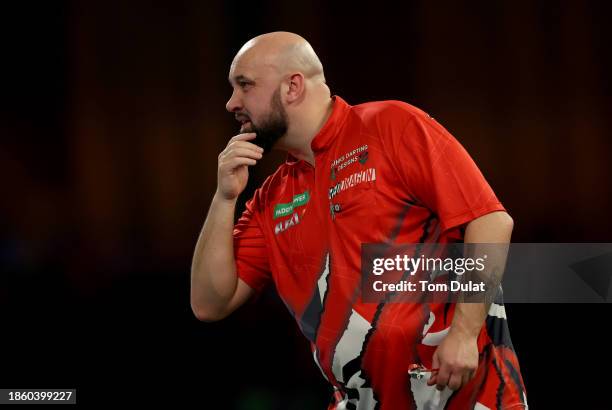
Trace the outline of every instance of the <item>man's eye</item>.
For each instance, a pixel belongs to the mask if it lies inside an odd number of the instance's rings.
[[[250,86],[250,83],[244,82],[240,82],[239,84],[240,88],[244,89]]]

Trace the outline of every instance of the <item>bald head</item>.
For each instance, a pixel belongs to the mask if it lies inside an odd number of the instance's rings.
[[[273,32],[258,36],[248,41],[239,51],[231,65],[242,64],[252,67],[260,67],[274,70],[281,76],[289,75],[295,72],[301,72],[305,78],[325,82],[323,67],[312,46],[302,37],[296,34],[288,32]]]

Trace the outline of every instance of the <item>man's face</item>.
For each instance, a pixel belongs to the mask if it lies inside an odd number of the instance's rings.
[[[276,141],[286,134],[288,127],[288,117],[281,100],[280,84],[273,84],[277,79],[270,75],[266,76],[265,70],[254,70],[252,66],[246,66],[234,63],[230,71],[230,83],[234,89],[232,95],[226,106],[227,110],[234,113],[235,117],[241,124],[240,133],[254,132],[257,136],[253,143],[263,148],[266,153],[271,150]]]

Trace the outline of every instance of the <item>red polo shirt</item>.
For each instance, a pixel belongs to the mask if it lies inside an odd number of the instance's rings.
[[[427,114],[415,107],[399,101],[372,102],[352,107],[336,95],[332,115],[311,143],[315,158],[315,165],[290,157],[256,191],[235,227],[234,242],[238,277],[258,292],[271,282],[311,343],[314,360],[335,390],[335,400],[330,409],[478,408],[503,409],[526,403],[525,392],[517,358],[510,340],[503,302],[493,304],[478,340],[481,362],[474,378],[459,391],[440,391],[426,385],[427,379],[411,379],[407,372],[409,364],[421,363],[430,368],[433,353],[448,331],[454,312],[454,304],[426,303],[363,303],[361,296],[361,243],[462,242],[462,227],[473,219],[504,208],[469,155],[451,134]]]

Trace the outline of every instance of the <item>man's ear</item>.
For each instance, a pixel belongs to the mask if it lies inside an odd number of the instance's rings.
[[[286,96],[287,100],[287,103],[291,104],[292,103],[298,101],[303,97],[305,85],[305,81],[304,77],[302,73],[295,73],[290,76],[288,84],[289,85]]]

